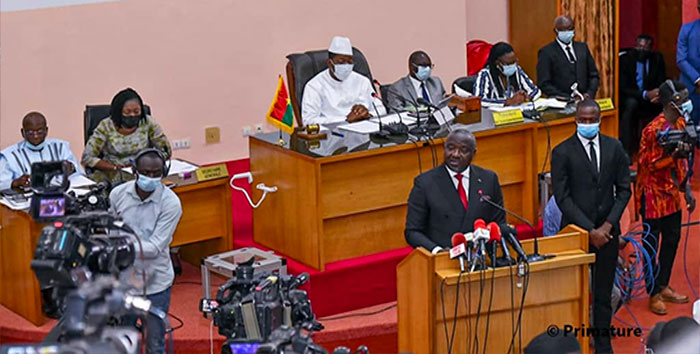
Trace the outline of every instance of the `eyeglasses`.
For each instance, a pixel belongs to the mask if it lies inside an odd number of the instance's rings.
[[[428,66],[432,69],[434,69],[435,65],[436,64],[422,65],[418,65],[414,63],[412,63],[410,64],[417,68],[420,67],[424,66]]]
[[[25,130],[23,129],[24,134],[28,136],[31,136],[40,137],[45,135],[47,131],[46,128],[41,128],[43,129],[35,130]]]

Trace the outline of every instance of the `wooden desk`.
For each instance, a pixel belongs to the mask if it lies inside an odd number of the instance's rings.
[[[312,143],[289,140],[283,148],[277,144],[278,132],[249,138],[250,163],[255,182],[278,187],[278,192],[269,195],[259,208],[253,210],[255,241],[312,267],[323,270],[327,263],[407,246],[403,235],[408,196],[417,175],[434,167],[431,151],[437,155],[437,164],[442,162],[444,139],[436,139],[432,145],[422,141],[419,148],[410,143],[380,147],[371,144],[345,147],[356,152],[333,155],[329,152],[337,147],[343,151],[343,139],[330,134],[321,147],[314,148]],[[543,123],[525,123],[477,132],[477,153],[474,159],[474,164],[493,170],[498,174],[507,208],[535,223],[539,208],[537,175],[542,169],[547,151],[547,135]],[[552,148],[575,132],[574,118],[564,118],[549,122]],[[617,110],[603,112],[601,130],[604,134],[617,135]],[[261,192],[253,188],[254,200],[260,198]],[[519,223],[516,219],[509,218],[510,222]],[[313,152],[323,150],[322,154]]]
[[[480,349],[484,347],[484,338],[489,299],[491,295],[491,276],[494,280],[494,295],[490,315],[488,341],[486,345],[486,353],[507,353],[512,333],[510,292],[513,288],[516,321],[523,290],[523,278],[517,277],[517,266],[513,266],[513,278],[511,283],[509,267],[463,274],[460,279],[459,299],[457,298],[458,262],[449,258],[447,253],[432,255],[424,249],[416,249],[397,267],[397,302],[399,351],[420,354],[448,352],[444,329],[445,318],[450,334],[455,316],[455,302],[457,302],[456,328],[452,353],[464,353],[470,344],[474,345],[473,336],[478,333]],[[555,258],[531,264],[528,289],[525,299],[522,317],[522,346],[526,345],[532,338],[546,330],[549,325],[556,325],[561,328],[568,324],[576,327],[588,323],[589,305],[588,264],[594,262],[596,255],[588,253],[588,233],[570,224],[559,235],[540,239],[540,251],[549,254],[557,254]],[[479,284],[480,275],[485,277],[481,309],[477,308],[481,288]],[[588,338],[580,336],[579,341],[584,354],[589,352]],[[526,253],[532,253],[532,239],[522,243]],[[516,338],[515,352],[522,352]],[[477,329],[476,313],[481,313]],[[443,317],[443,297],[445,309]]]
[[[180,198],[183,210],[183,214],[173,238],[171,247],[183,246],[180,251],[182,259],[198,266],[201,259],[210,255],[230,250],[233,246],[231,212],[231,195],[228,179],[224,178],[180,187],[173,188]],[[0,303],[39,327],[46,321],[41,310],[41,298],[39,285],[30,267],[41,230],[43,225],[36,223],[25,211],[14,211],[0,204]]]

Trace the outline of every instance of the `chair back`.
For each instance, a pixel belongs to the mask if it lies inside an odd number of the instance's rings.
[[[86,145],[90,137],[100,122],[104,119],[110,116],[110,105],[86,105],[84,112],[84,142]],[[151,111],[149,105],[144,105],[144,110],[146,115],[151,115]]]

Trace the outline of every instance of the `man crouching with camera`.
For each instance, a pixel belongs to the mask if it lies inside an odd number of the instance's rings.
[[[652,282],[653,274],[648,274],[650,270],[644,266],[647,283],[647,291],[650,297],[649,308],[653,313],[662,315],[667,313],[665,302],[674,303],[688,303],[688,297],[675,292],[669,285],[670,277],[680,239],[683,204],[690,213],[695,209],[696,201],[691,192],[690,182],[687,177],[689,169],[687,158],[697,142],[687,136],[680,135],[681,139],[671,139],[670,131],[684,131],[686,127],[686,118],[693,109],[688,90],[681,82],[668,80],[659,87],[659,95],[664,111],[644,128],[640,145],[636,196],[638,208],[644,222],[650,226],[650,235],[645,236],[644,247],[650,255],[655,254],[661,244],[657,265],[654,256],[651,260],[653,268],[652,273],[656,272],[658,266],[658,275]],[[681,203],[681,191],[685,196],[685,203]]]
[[[169,247],[182,213],[181,203],[177,195],[161,183],[161,179],[167,175],[166,159],[162,153],[155,149],[147,149],[140,152],[135,158],[133,163],[136,180],[124,183],[113,189],[109,196],[112,210],[121,216],[127,225],[134,229],[141,242],[135,241],[136,251],[136,259],[134,265],[135,280],[140,281],[145,272],[145,293],[152,306],[167,313],[169,308],[174,272],[170,257]],[[165,325],[159,321],[146,321],[147,353],[165,353]],[[126,324],[135,324],[136,318],[124,318]]]

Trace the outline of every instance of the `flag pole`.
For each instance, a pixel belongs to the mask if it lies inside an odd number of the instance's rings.
[[[279,139],[278,144],[279,146],[283,146],[286,145],[285,141],[284,141],[282,133],[283,133],[282,129],[280,127],[279,130]]]

